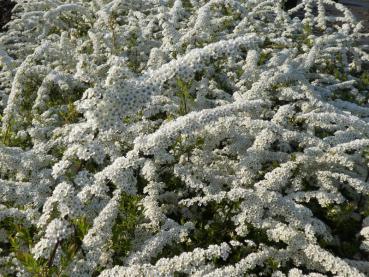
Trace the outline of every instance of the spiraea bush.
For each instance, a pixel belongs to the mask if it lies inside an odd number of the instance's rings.
[[[0,109],[1,113],[0,158],[0,276],[265,276],[369,276],[369,60],[368,47],[359,43],[367,32],[344,5],[328,0],[304,0],[294,8],[286,11],[282,1],[260,0],[28,0],[18,0],[6,32],[0,34]]]

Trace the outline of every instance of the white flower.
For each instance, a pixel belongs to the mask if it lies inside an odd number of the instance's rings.
[[[45,234],[41,240],[32,248],[32,253],[36,259],[42,257],[48,259],[51,254],[51,251],[60,243],[65,239],[71,235],[72,230],[67,221],[57,219],[53,219],[47,226]]]
[[[58,274],[70,276],[170,276],[178,274],[193,276],[241,276],[245,275],[282,276],[369,275],[369,265],[365,260],[369,247],[367,208],[369,193],[368,178],[369,116],[366,67],[369,61],[367,49],[358,42],[367,35],[346,6],[330,0],[305,0],[289,11],[283,11],[282,1],[258,0],[193,0],[18,1],[7,30],[0,33],[0,240],[6,244],[13,239],[26,256],[20,256],[16,247],[4,247],[0,259],[0,275],[30,276],[28,258],[51,260]],[[126,241],[115,241],[116,223],[129,233]],[[350,221],[350,226],[342,228],[342,221]],[[346,244],[355,246],[346,253]],[[347,238],[348,227],[353,237]]]

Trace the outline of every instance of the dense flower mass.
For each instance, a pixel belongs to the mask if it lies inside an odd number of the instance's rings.
[[[303,0],[293,9],[285,10],[283,0],[17,0],[7,31],[0,34],[0,276],[7,276],[261,276],[288,277],[312,276],[369,276],[369,47],[361,43],[367,32],[346,7],[331,0]]]

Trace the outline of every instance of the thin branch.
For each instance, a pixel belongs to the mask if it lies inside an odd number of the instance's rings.
[[[60,241],[58,240],[54,247],[52,252],[49,258],[48,262],[47,266],[48,264],[48,268],[51,268],[52,265],[56,254],[57,249],[60,243]]]

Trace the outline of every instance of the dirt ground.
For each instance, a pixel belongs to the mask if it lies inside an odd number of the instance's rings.
[[[364,32],[369,33],[369,7],[367,10],[366,8],[354,7],[351,6],[350,9],[356,17],[358,20],[363,21],[364,25],[364,27],[363,31],[366,31]]]
[[[368,10],[364,10],[359,8],[354,8],[356,9],[351,9],[358,20],[360,20],[363,22],[364,28],[362,31],[362,32],[369,33],[369,8]],[[362,39],[362,43],[369,45],[369,36],[367,37]]]
[[[10,21],[11,15],[11,11],[15,4],[10,0],[0,0],[0,30],[3,30],[5,24]]]
[[[340,2],[350,8],[350,9],[356,17],[358,20],[363,21],[364,25],[364,32],[369,33],[369,0],[341,0]]]
[[[369,33],[369,0],[341,0],[338,2],[349,8],[356,18],[357,20],[362,22],[364,27],[361,31],[361,32],[365,33]],[[368,44],[369,46],[369,37],[365,37],[367,38],[363,38],[361,42],[364,44]]]

